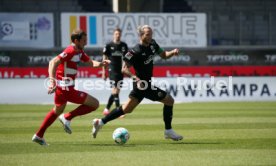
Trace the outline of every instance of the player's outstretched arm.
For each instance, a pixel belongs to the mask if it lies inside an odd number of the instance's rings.
[[[103,66],[102,69],[102,77],[105,81],[107,79],[106,72],[107,66]],[[108,60],[108,58],[104,53],[103,56],[103,60]]]
[[[138,77],[133,74],[130,70],[131,64],[130,64],[125,61],[123,61],[121,72],[127,76],[133,78],[137,80],[138,79],[140,79]]]
[[[179,49],[176,48],[170,51],[164,51],[160,53],[160,57],[164,59],[167,59],[173,57],[171,56],[175,56],[179,55]]]
[[[91,60],[85,63],[89,64],[88,65],[95,68],[107,66],[109,65],[111,61],[109,60],[103,60],[102,62]]]

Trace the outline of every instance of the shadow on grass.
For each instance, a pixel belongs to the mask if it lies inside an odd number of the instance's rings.
[[[9,144],[5,146],[3,144],[0,148],[5,150],[1,151],[0,154],[28,154],[35,153],[33,154],[42,153],[64,153],[68,152],[71,153],[72,151],[77,152],[87,152],[104,151],[108,151],[112,150],[117,151],[117,150],[122,151],[120,150],[133,151],[145,151],[165,150],[163,149],[172,150],[194,149],[217,148],[222,148],[226,146],[232,147],[232,143],[226,142],[209,142],[211,141],[201,142],[197,141],[193,142],[188,142],[182,141],[178,142],[166,141],[157,141],[153,142],[152,140],[140,141],[139,142],[131,141],[123,145],[119,145],[115,143],[110,143],[88,142],[90,141],[82,142],[54,142],[47,147],[41,146],[37,144],[33,143],[24,143]]]
[[[93,143],[89,142],[83,143],[75,143],[69,145],[71,146],[85,146],[108,147],[128,147],[145,146],[154,146],[171,145],[213,145],[226,144],[227,143],[222,142],[189,142],[179,141],[175,141],[173,142],[153,142],[155,143],[141,142],[139,143],[135,142],[127,143],[122,145],[114,143],[106,144],[108,143]],[[67,145],[69,144],[63,143],[57,143],[54,145]]]
[[[216,145],[221,144],[225,144],[227,143],[219,142],[172,142],[168,144],[177,144],[180,145],[178,144],[189,145]],[[228,142],[227,144],[229,144]]]

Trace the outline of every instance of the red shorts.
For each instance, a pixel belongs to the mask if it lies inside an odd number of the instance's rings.
[[[57,87],[56,92],[55,90],[55,95],[54,99],[55,105],[59,106],[64,104],[68,101],[77,104],[82,104],[84,103],[86,98],[88,94],[84,92],[76,90],[72,87],[68,88],[68,90],[62,90],[62,88]]]

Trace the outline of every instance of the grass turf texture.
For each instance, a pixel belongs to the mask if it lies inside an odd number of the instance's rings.
[[[61,125],[57,120],[47,131],[44,138],[51,146],[43,147],[30,141],[31,137],[38,128],[47,112],[51,109],[52,105],[0,105],[0,165],[98,165],[111,165],[115,166],[119,165],[144,166],[195,165],[208,165],[212,166],[217,165],[276,165],[276,102],[235,102],[231,103],[194,103],[176,104],[174,108],[174,113],[173,126],[176,132],[184,135],[184,140],[177,142],[169,140],[165,140],[163,134],[164,130],[164,126],[162,118],[162,105],[139,105],[134,112],[128,115],[123,119],[118,119],[107,124],[99,133],[97,139],[91,138],[91,119],[102,116],[103,107],[88,115],[73,119],[71,126],[73,130],[72,136],[64,132]],[[112,133],[118,127],[124,127],[128,129],[130,133],[130,139],[128,143],[122,146],[115,144],[112,139]],[[68,105],[65,112],[72,110],[77,105]]]

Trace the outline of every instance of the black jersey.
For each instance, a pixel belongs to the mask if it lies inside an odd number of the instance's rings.
[[[121,71],[122,65],[122,57],[127,53],[128,49],[127,43],[121,42],[118,44],[117,44],[113,42],[110,42],[106,44],[103,50],[103,54],[105,54],[111,62],[109,66],[109,77],[123,76],[122,75]]]
[[[156,40],[152,40],[152,42],[148,45],[150,46],[144,46],[140,44],[135,45],[133,49],[132,49],[124,56],[123,60],[130,64],[134,67],[136,74],[141,80],[150,81],[153,74],[153,60],[154,56],[158,55],[163,51],[155,41]]]

